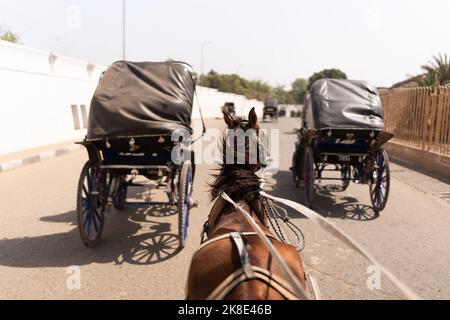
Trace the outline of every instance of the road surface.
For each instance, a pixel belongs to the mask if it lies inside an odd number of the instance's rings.
[[[176,247],[177,217],[169,208],[142,208],[132,207],[120,212],[113,209],[108,211],[102,245],[96,249],[88,249],[83,246],[76,226],[75,203],[77,180],[87,156],[84,150],[0,174],[0,299],[183,299],[187,273],[191,255],[199,244],[201,228],[209,212],[210,206],[207,182],[211,180],[215,165],[198,165],[194,194],[200,206],[192,211],[187,248],[180,252]],[[391,193],[386,210],[377,216],[370,207],[368,186],[351,184],[346,192],[335,192],[333,186],[322,182],[319,186],[318,212],[339,226],[368,248],[375,257],[424,298],[439,299],[450,299],[450,184],[402,166],[392,163]],[[362,258],[304,218],[297,214],[291,214],[306,236],[306,248],[303,254],[307,270],[316,277],[324,299],[403,299],[400,294],[383,276],[378,283],[368,272],[369,264]],[[264,124],[269,128],[280,128],[281,167],[279,173],[269,180],[268,190],[275,195],[302,202],[302,189],[294,188],[289,170],[295,135],[293,129],[300,125],[297,119],[280,119],[278,124]],[[154,191],[136,189],[133,196],[141,199]],[[212,120],[207,122],[208,127],[223,127],[220,121]],[[72,280],[80,271],[80,287],[74,286]]]

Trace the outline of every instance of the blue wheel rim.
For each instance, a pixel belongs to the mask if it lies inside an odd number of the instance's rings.
[[[375,185],[373,191],[373,196],[372,194],[374,204],[376,208],[380,207],[386,197],[387,193],[387,174],[386,161],[384,157],[382,152],[378,152],[375,156],[375,162],[377,166],[376,171],[375,169],[376,177],[372,178]]]
[[[190,207],[191,189],[192,178],[192,174],[189,170],[189,172],[187,176],[185,190],[185,197],[183,207],[183,212],[182,212],[184,220],[183,231],[183,240],[187,240],[187,235],[189,224],[189,211]]]
[[[86,175],[86,184],[83,183],[82,187],[81,208],[83,216],[82,219],[84,233],[89,241],[93,241],[98,235],[101,231],[103,220],[98,210],[101,210],[98,205],[98,200],[99,195],[95,195],[91,194],[95,191],[95,183],[99,183],[101,181],[93,181],[97,178],[98,172],[92,167],[87,170]]]
[[[308,205],[311,206],[311,199],[313,195],[314,189],[314,163],[309,151],[307,154],[305,163],[304,178],[305,185],[306,199]]]

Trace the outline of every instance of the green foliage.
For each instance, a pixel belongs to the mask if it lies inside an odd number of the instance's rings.
[[[417,79],[420,86],[430,86],[434,85],[438,83],[441,85],[445,85],[450,84],[450,60],[447,54],[439,54],[438,56],[434,56],[432,61],[422,67],[425,73]]]
[[[16,33],[12,32],[12,31],[0,25],[0,39],[4,41],[8,41],[14,43],[18,43],[20,39],[20,36]]]
[[[313,75],[309,81],[303,78],[296,79],[292,84],[292,90],[287,90],[284,86],[278,85],[275,87],[261,80],[250,80],[243,78],[236,74],[220,74],[212,69],[207,75],[200,76],[199,83],[200,85],[217,89],[222,92],[233,93],[243,95],[250,99],[256,99],[264,102],[269,96],[272,98],[277,100],[279,104],[303,104],[305,94],[309,88],[310,80],[314,81],[323,78],[337,78],[346,79],[347,77],[345,73],[337,69],[327,69]]]
[[[303,103],[305,95],[308,89],[309,84],[308,80],[301,78],[297,78],[292,84],[292,89],[291,93],[293,97],[293,99],[299,103]]]
[[[338,69],[325,69],[312,75],[309,79],[309,89],[311,86],[315,81],[327,78],[336,79],[347,79],[347,75],[342,71]]]
[[[259,79],[257,80],[250,80],[243,78],[236,74],[220,74],[213,70],[212,70],[206,75],[202,75],[199,80],[199,84],[208,87],[217,89],[222,92],[234,93],[246,96],[249,99],[255,99],[263,101],[270,95],[282,104],[292,104],[297,103],[290,91],[286,91],[283,86],[279,86],[273,87],[267,83]]]

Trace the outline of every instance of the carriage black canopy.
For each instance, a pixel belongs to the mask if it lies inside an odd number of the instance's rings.
[[[195,84],[192,73],[192,69],[188,64],[180,62],[145,62],[137,63],[125,61],[120,61],[111,65],[104,73],[93,96],[90,108],[87,139],[92,140],[108,138],[130,137],[169,134],[178,129],[185,129],[192,133],[191,119],[195,89]]]
[[[328,79],[323,79],[315,82],[312,86],[306,102],[306,118],[307,128],[319,130],[328,129],[372,129],[383,130],[384,124],[382,106],[380,97],[376,88],[363,81]]]

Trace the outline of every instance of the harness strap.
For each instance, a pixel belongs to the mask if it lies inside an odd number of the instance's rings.
[[[306,291],[304,287],[300,282],[281,255],[277,250],[271,241],[249,213],[231,199],[226,193],[222,193],[221,197],[233,205],[236,209],[240,211],[252,227],[258,234],[263,243],[269,251],[274,259],[278,264],[295,291],[296,296],[309,300],[309,295]]]
[[[243,239],[240,233],[238,232],[234,232],[229,234],[234,243],[238,252],[240,260],[241,265],[247,278],[254,278],[255,276],[251,267],[250,261],[247,249]]]
[[[249,256],[243,236],[253,235],[257,235],[257,233],[252,233],[242,234],[238,232],[234,232],[212,240],[218,241],[227,238],[231,238],[237,250],[240,260],[241,268],[236,271],[229,276],[208,296],[207,300],[223,300],[231,291],[244,282],[257,279],[262,281],[282,295],[286,300],[298,300],[298,298],[295,294],[290,286],[277,276],[266,270],[258,267],[252,266],[250,261]]]
[[[220,241],[231,237],[229,233],[211,239],[201,244],[201,246],[194,251],[193,256],[195,256],[200,250],[209,245],[215,242]],[[257,233],[255,232],[241,232],[243,233],[239,233],[243,236],[250,236],[257,235]]]
[[[237,287],[244,282],[252,280],[258,280],[262,281],[275,290],[280,294],[287,300],[299,300],[299,297],[295,295],[292,288],[281,278],[276,275],[271,273],[268,271],[258,267],[252,266],[251,267],[254,277],[250,278],[247,277],[243,268],[239,269],[229,276],[208,296],[207,300],[223,300]]]

